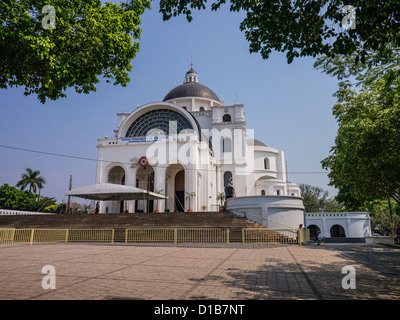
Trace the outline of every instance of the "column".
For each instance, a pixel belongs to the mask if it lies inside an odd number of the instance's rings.
[[[166,195],[166,167],[164,166],[158,166],[154,167],[155,172],[155,176],[154,191],[161,191],[161,194]],[[159,210],[160,212],[164,212],[165,210],[165,200],[155,200],[155,203],[154,210]]]

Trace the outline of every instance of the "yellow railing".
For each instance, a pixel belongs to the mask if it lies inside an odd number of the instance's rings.
[[[298,229],[299,238],[298,236],[299,241],[298,241],[300,245],[304,243],[310,243],[310,229],[300,229],[299,231]]]
[[[0,228],[0,243],[4,241],[12,241],[14,239],[15,229],[16,228]]]
[[[64,242],[114,242],[114,229],[15,229],[9,228],[11,229],[0,229],[0,245],[23,244],[43,243]]]
[[[32,238],[31,243],[43,243],[62,242],[67,242],[68,240],[68,229],[33,229],[32,234]]]
[[[176,229],[172,228],[135,228],[131,229],[125,229],[125,243],[130,242],[169,242],[176,243]]]
[[[268,242],[291,243],[297,243],[298,239],[297,230],[293,229],[275,229],[253,228],[246,228],[242,230],[242,242],[245,243]]]
[[[114,242],[114,229],[26,229],[0,228],[0,245],[21,244],[45,243],[62,242]],[[131,228],[125,230],[125,242],[159,242],[182,243],[230,243],[229,228],[199,228]],[[302,244],[310,241],[310,236],[309,229],[276,229],[254,228],[242,229],[242,243],[276,242],[283,243],[297,243]]]
[[[109,242],[113,243],[114,241],[114,229],[69,229],[68,232],[68,242]]]
[[[178,228],[177,231],[177,241],[183,243],[193,242],[210,243],[221,243],[225,242],[229,243],[229,229],[221,228]]]
[[[183,243],[190,242],[213,243],[218,243],[222,242],[229,243],[229,229],[219,228],[132,228],[130,229],[126,229],[125,236],[125,242],[160,242]]]
[[[9,229],[13,231],[11,232],[3,232],[4,228],[1,233],[0,240],[0,245],[21,244],[27,244],[31,243],[33,236],[33,229]]]

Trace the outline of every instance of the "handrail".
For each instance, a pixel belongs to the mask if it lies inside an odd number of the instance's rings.
[[[220,228],[216,227],[212,228],[197,227],[199,228],[187,227],[182,227],[180,228],[128,228],[125,232],[125,243],[130,242],[162,242],[183,243],[191,242],[212,243],[220,243],[222,242],[229,243],[229,228]]]
[[[25,244],[33,245],[35,243],[102,242],[114,243],[114,229],[28,229],[0,228],[0,245]],[[169,228],[131,228],[125,229],[125,243],[132,242],[168,242],[176,244],[179,243],[230,243],[230,228],[216,227],[205,228],[201,227],[196,228],[190,227],[177,228],[171,227]],[[296,243],[302,244],[310,241],[309,229],[298,229],[278,228],[274,229],[264,228],[242,228],[242,243],[255,242],[273,242]]]
[[[41,229],[37,228],[29,229],[1,228],[0,231],[0,245],[21,244],[45,243],[64,242],[114,242],[114,229]]]
[[[277,222],[268,218],[266,218],[262,216],[257,216],[246,212],[242,210],[234,209],[228,209],[232,212],[237,211],[243,213],[245,218],[248,216],[251,216],[257,218],[257,219],[266,220],[269,222],[280,225],[286,228],[287,229],[297,230],[297,229],[279,222]]]

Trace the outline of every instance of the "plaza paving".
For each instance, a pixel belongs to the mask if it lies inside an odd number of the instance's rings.
[[[184,245],[126,244],[46,244],[0,246],[0,299],[22,300],[81,300],[85,299],[96,300],[140,299],[149,300],[194,300],[215,299],[219,300],[266,299],[314,299],[318,300],[331,299],[383,299],[396,300],[400,299],[400,249],[376,245],[358,244],[315,246],[317,245],[259,244]],[[347,265],[352,265],[355,269],[356,289],[342,289],[342,279],[347,275],[342,273],[342,268]],[[50,264],[55,270],[55,289],[43,289],[42,280],[47,275],[42,273],[42,267]]]

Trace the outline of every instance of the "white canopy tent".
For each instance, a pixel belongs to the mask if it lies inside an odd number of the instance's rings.
[[[143,189],[130,186],[108,183],[99,183],[101,184],[96,184],[82,187],[71,190],[65,193],[67,196],[71,196],[83,198],[92,200],[105,201],[113,201],[136,200],[148,200],[167,199],[166,196],[149,191]]]

